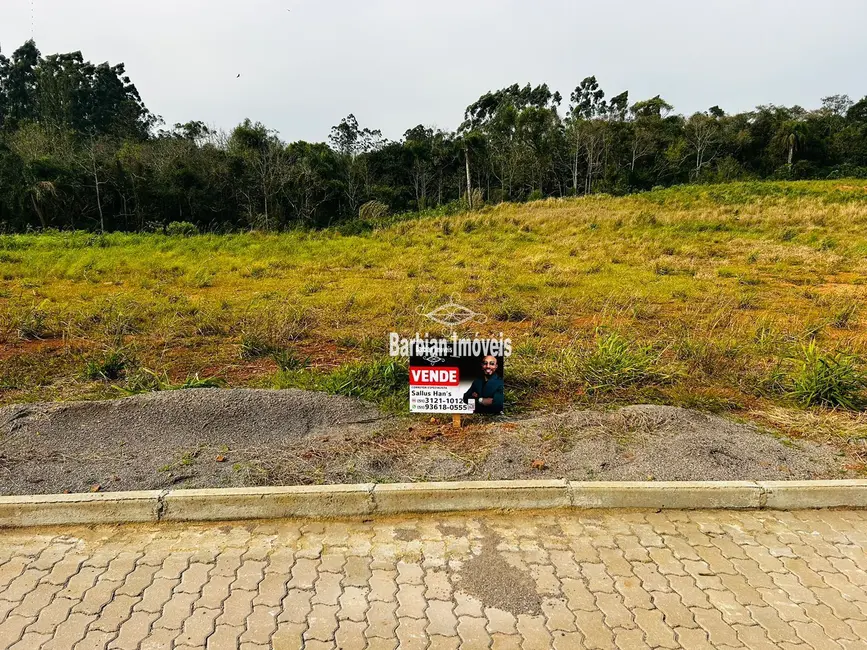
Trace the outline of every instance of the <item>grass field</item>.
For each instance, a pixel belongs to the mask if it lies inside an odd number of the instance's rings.
[[[388,332],[434,334],[433,323],[420,315],[453,297],[489,319],[466,332],[512,337],[516,347],[506,366],[510,410],[650,402],[727,412],[794,434],[833,440],[846,447],[858,465],[867,460],[863,357],[867,350],[867,179],[813,182],[748,183],[674,188],[621,198],[600,196],[487,207],[470,214],[399,219],[353,236],[337,230],[191,236],[66,233],[0,236],[0,404],[38,400],[92,399],[183,385],[306,387],[358,395],[397,409],[404,407],[405,371],[385,358]]]

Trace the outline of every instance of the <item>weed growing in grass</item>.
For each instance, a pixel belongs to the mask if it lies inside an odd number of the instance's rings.
[[[560,349],[550,364],[547,363],[543,364],[543,372],[548,376],[555,377],[559,384],[565,387],[573,387],[579,385],[585,377],[585,357],[580,348],[570,345]]]
[[[741,310],[751,310],[758,309],[761,303],[756,293],[751,291],[747,291],[740,294],[737,301],[737,308]]]
[[[689,266],[683,266],[667,263],[663,261],[657,260],[654,263],[654,274],[661,276],[669,276],[684,275],[693,276],[696,274],[696,270]]]
[[[240,355],[242,359],[256,359],[266,357],[280,352],[280,348],[275,348],[272,344],[262,339],[250,334],[246,333],[242,335],[240,343]]]
[[[791,384],[789,377],[791,367],[787,368],[785,360],[777,359],[760,369],[749,370],[740,380],[741,385],[754,395],[767,398],[776,398],[786,395]]]
[[[178,384],[174,384],[167,382],[163,390],[178,390],[204,388],[222,388],[227,386],[225,379],[217,377],[208,377],[200,378],[198,372],[193,375],[189,376],[182,382]]]
[[[507,299],[499,304],[495,311],[494,316],[497,320],[511,322],[519,322],[529,319],[529,311],[524,304],[515,299]]]
[[[743,403],[724,395],[719,395],[712,392],[701,390],[691,390],[685,391],[675,388],[672,392],[672,400],[674,404],[683,408],[695,409],[712,413],[723,413],[736,410],[743,408]]]
[[[574,432],[560,420],[551,420],[544,428],[541,434],[542,441],[553,450],[563,453],[570,451],[574,445]]]
[[[303,286],[301,291],[303,295],[312,295],[320,291],[326,287],[326,283],[320,280],[315,280],[308,282]]]
[[[776,353],[784,344],[785,338],[781,332],[779,331],[765,318],[761,320],[756,328],[752,338],[752,343],[755,347],[755,351],[766,353]]]
[[[216,277],[214,273],[208,270],[199,267],[191,276],[190,281],[193,286],[197,288],[208,288],[214,286],[215,278]]]
[[[99,332],[102,336],[111,339],[119,339],[123,337],[141,332],[143,328],[147,326],[148,319],[142,306],[131,300],[121,297],[97,301],[92,310],[88,312],[73,314],[69,319],[70,326],[84,333],[95,331]]]
[[[803,331],[803,337],[812,342],[822,333],[827,324],[827,320],[820,320],[807,324]]]
[[[842,352],[828,353],[820,352],[814,340],[803,347],[801,357],[790,360],[796,369],[790,376],[789,394],[800,404],[807,407],[816,406],[842,407],[854,411],[864,404],[864,392],[867,387],[867,374],[862,370],[860,360],[853,356]]]
[[[227,316],[224,310],[218,310],[210,307],[194,309],[190,315],[194,332],[200,336],[210,336],[225,335],[230,327],[227,321]]]
[[[270,387],[276,390],[295,389],[326,392],[326,388],[324,384],[327,375],[317,373],[305,368],[299,368],[299,369],[280,371],[273,376],[270,382]]]

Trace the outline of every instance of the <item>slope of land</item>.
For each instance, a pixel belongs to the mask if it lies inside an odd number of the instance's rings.
[[[603,196],[492,206],[473,213],[448,217],[429,215],[352,234],[337,230],[192,236],[60,233],[0,237],[0,403],[106,398],[158,388],[207,385],[218,379],[232,387],[316,389],[366,398],[396,410],[405,404],[405,379],[399,364],[384,362],[388,333],[436,332],[423,314],[454,297],[487,319],[466,324],[465,333],[511,336],[516,352],[506,365],[510,413],[650,402],[730,414],[794,435],[832,442],[848,455],[852,468],[864,468],[867,419],[861,410],[805,407],[795,385],[811,343],[816,354],[841,353],[854,368],[867,351],[863,308],[867,287],[867,180],[748,183],[674,188],[621,198]]]

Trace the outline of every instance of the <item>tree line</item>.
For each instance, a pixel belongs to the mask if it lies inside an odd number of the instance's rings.
[[[731,115],[718,106],[686,117],[659,96],[632,102],[627,90],[608,97],[595,77],[586,77],[566,98],[546,85],[515,85],[486,93],[465,109],[463,121],[454,132],[417,125],[396,142],[383,138],[381,131],[361,126],[352,114],[333,127],[327,142],[284,142],[272,128],[246,120],[227,133],[195,120],[169,128],[148,109],[121,64],[91,64],[78,52],[43,56],[31,39],[7,58],[0,53],[0,231],[15,232],[44,228],[135,231],[162,229],[172,222],[190,222],[202,230],[279,229],[357,222],[389,212],[461,209],[491,203],[602,192],[622,194],[681,183],[773,178],[793,179],[867,176],[867,97],[854,103],[846,94],[823,98],[818,109],[769,105]]]

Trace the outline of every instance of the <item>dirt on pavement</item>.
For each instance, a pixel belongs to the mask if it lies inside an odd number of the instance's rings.
[[[526,567],[509,563],[496,547],[504,541],[493,529],[481,523],[481,548],[467,560],[453,578],[457,589],[478,600],[486,607],[491,607],[515,615],[522,614],[537,615],[542,613],[542,600],[537,590],[533,577]]]
[[[469,426],[454,430],[444,418],[387,416],[371,405],[354,399],[296,390],[200,389],[145,394],[112,401],[22,404],[0,408],[0,495],[150,489],[369,482],[566,478],[574,480],[786,480],[847,477],[839,450],[802,440],[792,440],[720,417],[680,408],[642,405],[607,411],[575,411],[517,419],[471,419]]]

